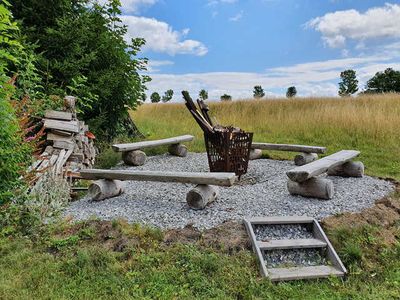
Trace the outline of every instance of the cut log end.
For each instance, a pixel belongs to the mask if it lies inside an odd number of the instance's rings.
[[[124,189],[124,185],[122,181],[116,180],[110,180],[102,179],[100,180],[95,181],[89,186],[88,190],[88,194],[89,198],[93,201],[98,201],[117,196],[123,193]]]
[[[318,154],[314,153],[302,153],[295,156],[294,161],[295,165],[300,166],[310,163],[318,159]]]
[[[133,151],[123,152],[122,154],[122,158],[125,164],[135,166],[140,166],[145,164],[147,158],[146,154],[143,151],[137,150]]]
[[[173,155],[181,157],[186,157],[188,152],[187,147],[185,145],[181,144],[173,144],[169,146],[168,150],[171,155]]]
[[[251,149],[250,152],[249,159],[251,160],[260,159],[262,156],[262,150],[260,149]]]
[[[328,169],[328,175],[331,176],[352,177],[363,177],[364,173],[364,164],[361,162],[357,161],[357,162],[350,161],[343,164],[333,168]]]
[[[333,183],[329,179],[313,177],[306,181],[300,183],[288,180],[287,185],[288,190],[291,195],[298,195],[306,197],[318,198],[327,200],[332,199],[334,192],[334,187]]]
[[[219,192],[218,187],[209,185],[198,185],[188,192],[186,198],[188,206],[193,209],[198,210],[205,209],[206,205],[214,201],[215,201],[218,196]]]

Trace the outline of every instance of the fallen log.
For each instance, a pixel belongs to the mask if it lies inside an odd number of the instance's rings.
[[[112,180],[102,179],[94,182],[89,186],[88,190],[88,194],[89,198],[93,201],[98,201],[117,196],[123,193],[124,187],[124,185],[122,181],[116,180]]]
[[[204,185],[200,184],[202,185],[198,185],[192,189],[187,193],[186,200],[189,207],[196,210],[205,209],[206,205],[214,201],[215,201],[218,196],[219,192],[218,188],[215,186],[208,185]]]
[[[147,158],[146,154],[143,151],[137,150],[133,151],[123,152],[122,154],[122,158],[125,164],[135,166],[140,166],[145,164]]]
[[[357,162],[350,161],[341,165],[328,169],[327,174],[330,176],[352,177],[362,177],[364,174],[364,164],[361,162],[357,161]]]
[[[302,153],[297,155],[296,155],[294,159],[295,165],[299,166],[303,166],[304,165],[312,162],[318,159],[318,154],[314,153]]]
[[[324,178],[313,177],[301,183],[293,181],[289,179],[287,185],[288,190],[291,195],[298,195],[306,197],[310,197],[329,200],[333,197],[334,191],[334,186],[332,181]]]
[[[260,149],[252,149],[250,150],[249,159],[252,160],[258,159],[262,157],[262,150]]]
[[[188,151],[186,146],[182,144],[173,144],[169,146],[168,151],[171,154],[176,156],[185,157],[187,156]]]

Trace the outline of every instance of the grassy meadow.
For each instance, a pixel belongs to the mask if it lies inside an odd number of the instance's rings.
[[[366,173],[370,175],[400,179],[400,95],[388,95],[378,96],[374,95],[354,98],[341,99],[337,98],[307,98],[263,100],[246,99],[232,102],[208,102],[212,117],[220,124],[238,126],[247,131],[254,132],[254,142],[287,143],[324,146],[328,148],[328,154],[344,149],[356,149],[361,151],[360,159],[366,165]],[[156,139],[185,134],[192,134],[196,136],[196,140],[188,144],[190,150],[196,152],[205,151],[202,132],[184,105],[185,104],[146,104],[131,112],[132,117],[141,131],[151,139]],[[264,153],[271,157],[279,159],[290,159],[295,153],[269,151]]]

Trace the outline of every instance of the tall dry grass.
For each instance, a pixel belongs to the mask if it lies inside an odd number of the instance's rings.
[[[254,140],[260,142],[291,143],[327,146],[330,153],[342,149],[359,149],[362,153],[361,159],[366,163],[367,172],[374,175],[394,177],[400,180],[400,95],[388,95],[372,95],[346,99],[332,98],[298,98],[291,100],[284,99],[272,100],[260,100],[246,99],[230,102],[209,102],[211,114],[220,124],[238,126],[247,131],[254,132]],[[131,114],[133,118],[141,130],[148,135],[149,140],[184,134],[192,134],[196,136],[196,141],[189,146],[192,151],[204,151],[204,145],[201,131],[183,104],[144,104]],[[293,154],[281,152],[270,152],[269,155],[278,158],[290,158]]]

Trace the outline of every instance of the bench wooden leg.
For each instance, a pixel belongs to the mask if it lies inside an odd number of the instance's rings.
[[[288,180],[287,185],[288,191],[293,195],[298,195],[306,197],[310,197],[322,199],[326,199],[327,200],[332,198],[334,193],[334,188],[332,180],[323,178],[313,177],[308,180],[300,183]]]
[[[122,158],[125,164],[135,166],[140,166],[145,164],[147,158],[146,154],[143,151],[137,150],[133,151],[123,152],[122,154]]]
[[[112,180],[103,179],[95,181],[89,186],[88,191],[88,195],[92,201],[98,201],[117,196],[123,193],[124,189],[124,185],[122,181],[118,180]]]
[[[353,177],[362,177],[364,174],[364,164],[361,162],[357,161],[357,162],[350,161],[343,164],[333,168],[328,169],[328,175],[332,176]]]
[[[260,149],[251,149],[250,152],[249,159],[252,160],[258,159],[262,157],[262,150]]]
[[[186,146],[182,144],[171,144],[168,149],[169,153],[176,156],[185,157],[187,156],[187,153],[188,151]]]
[[[214,201],[218,196],[219,192],[218,187],[209,185],[198,185],[195,187],[187,193],[186,200],[188,205],[193,209],[197,210],[204,209],[208,203],[210,203]]]
[[[294,161],[295,165],[300,166],[307,164],[314,161],[318,159],[318,154],[314,153],[302,153],[295,156]]]

